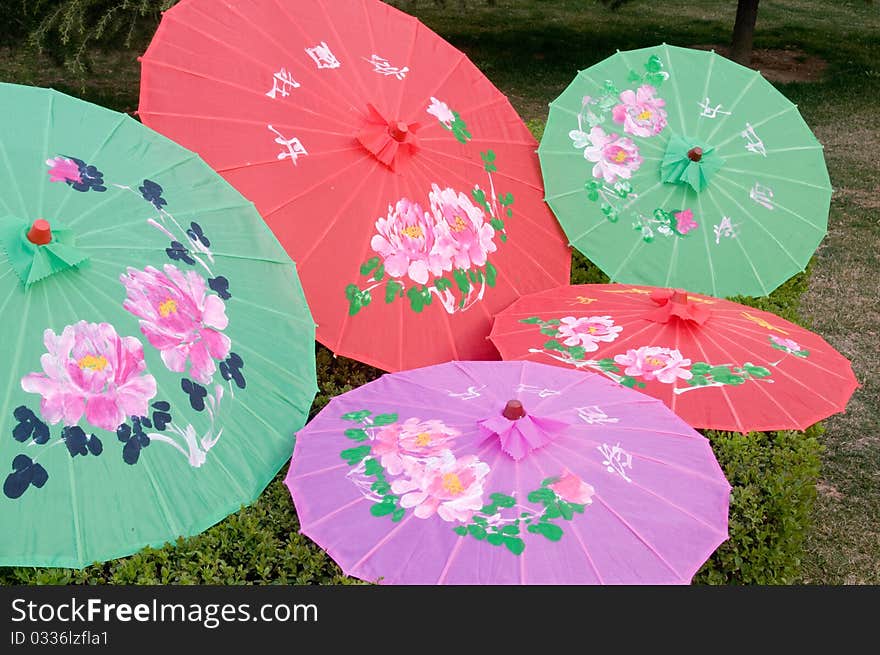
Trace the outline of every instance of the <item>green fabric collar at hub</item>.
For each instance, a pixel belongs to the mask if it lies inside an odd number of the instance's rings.
[[[77,267],[85,263],[88,257],[83,251],[75,247],[75,241],[72,231],[58,223],[52,223],[47,243],[36,243],[31,234],[37,226],[11,216],[0,218],[0,247],[6,252],[9,264],[16,273],[26,288],[39,281],[56,273]]]
[[[707,185],[716,172],[721,169],[725,160],[717,154],[713,147],[694,139],[676,134],[671,134],[660,168],[662,182],[673,184],[688,184],[695,192],[701,192]]]

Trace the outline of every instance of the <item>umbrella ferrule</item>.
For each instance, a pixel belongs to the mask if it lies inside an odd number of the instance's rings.
[[[517,420],[526,416],[526,412],[520,400],[513,399],[508,401],[502,413],[503,416],[509,420]]]

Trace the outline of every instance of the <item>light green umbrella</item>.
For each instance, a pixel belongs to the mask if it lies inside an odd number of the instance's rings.
[[[127,117],[49,90],[0,83],[4,119],[0,126],[0,349],[5,377],[0,382],[0,565],[83,566],[198,533],[255,499],[290,455],[295,432],[304,424],[316,390],[313,324],[294,266],[251,205],[195,155]]]
[[[767,294],[805,266],[826,232],[831,189],[821,147],[793,104],[757,73],[710,52],[665,45],[619,53],[582,72],[550,106],[549,118],[539,151],[547,199],[573,245],[617,282],[678,287],[718,296]]]

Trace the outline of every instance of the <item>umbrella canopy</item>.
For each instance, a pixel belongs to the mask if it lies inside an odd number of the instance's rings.
[[[581,73],[552,105],[539,152],[548,201],[573,244],[616,282],[680,287],[717,296],[764,295],[804,268],[826,232],[831,189],[821,146],[794,106],[757,72],[734,63],[712,52],[665,46],[618,53]]]
[[[303,425],[315,393],[314,327],[293,265],[251,204],[194,155],[128,117],[49,90],[0,83],[0,104],[11,118],[0,125],[0,287],[0,355],[6,375],[0,389],[0,525],[0,565],[83,566],[198,533],[256,498],[291,453],[294,432]]]
[[[253,202],[296,263],[318,328],[317,338],[334,352],[391,371],[457,359],[498,359],[487,339],[493,315],[520,295],[569,282],[570,254],[566,239],[545,203],[535,141],[507,100],[465,56],[413,18],[377,0],[300,0],[296,2],[184,0],[167,12],[142,62],[140,114],[145,123],[194,150]]]
[[[346,573],[369,581],[406,584],[632,584],[686,583],[727,535],[729,486],[707,441],[657,401],[597,376],[529,362],[454,362],[386,376],[334,399],[299,435],[287,478],[303,532],[329,552]]]
[[[491,338],[506,360],[528,359],[601,374],[662,400],[693,427],[741,431],[803,429],[832,414],[843,411],[857,384],[849,361],[817,334],[770,313],[725,300],[666,289],[615,284],[567,286],[521,298],[496,317]]]

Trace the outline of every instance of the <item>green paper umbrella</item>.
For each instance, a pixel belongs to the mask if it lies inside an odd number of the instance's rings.
[[[767,294],[805,266],[826,233],[831,189],[821,147],[793,104],[757,73],[711,52],[666,46],[617,53],[580,74],[552,104],[539,152],[548,201],[573,245],[598,265],[615,282],[684,288],[717,296]]]
[[[0,105],[6,109],[0,135],[0,351],[5,376],[0,385],[0,565],[83,566],[198,533],[256,498],[290,455],[295,433],[304,423],[316,390],[313,324],[294,266],[250,203],[193,154],[128,117],[49,90],[0,83]]]

